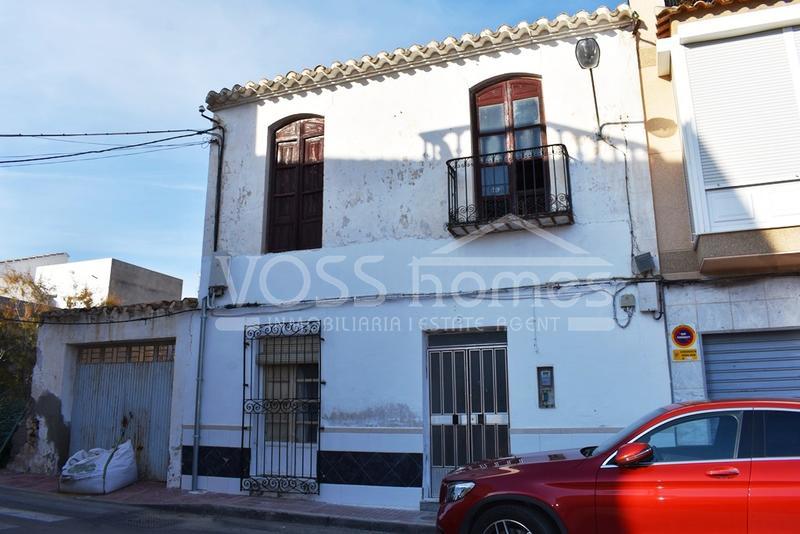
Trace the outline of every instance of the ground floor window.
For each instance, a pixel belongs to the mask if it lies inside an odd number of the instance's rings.
[[[317,455],[319,447],[321,388],[320,372],[321,342],[319,321],[269,324],[250,327],[245,331],[245,372],[242,446],[250,449],[250,465],[248,473],[243,473],[242,489],[252,491],[318,493],[317,468]]]

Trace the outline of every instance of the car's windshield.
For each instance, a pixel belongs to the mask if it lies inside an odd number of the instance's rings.
[[[582,450],[586,456],[592,456],[610,451],[619,441],[645,423],[659,415],[667,411],[667,407],[661,407],[644,415],[623,429],[608,438],[599,445],[595,447],[587,447]]]

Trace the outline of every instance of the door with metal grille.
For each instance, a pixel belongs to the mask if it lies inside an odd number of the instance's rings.
[[[169,428],[175,344],[173,340],[84,346],[79,348],[70,431],[70,455],[82,449],[109,448],[130,439],[135,453],[140,479],[166,481],[169,458]]]
[[[432,349],[428,351],[431,438],[430,442],[431,476],[430,497],[435,497],[442,479],[452,469],[470,463],[486,459],[500,458],[509,455],[509,416],[507,388],[507,350],[504,346],[468,346]]]
[[[317,474],[317,455],[319,448],[320,416],[320,322],[277,323],[248,327],[245,332],[245,361],[242,448],[250,451],[250,471],[242,473],[241,489],[253,493],[319,493]]]
[[[741,397],[800,397],[800,330],[787,330],[738,333],[710,334],[703,335],[703,353],[706,376],[707,395],[711,399],[721,399]]]

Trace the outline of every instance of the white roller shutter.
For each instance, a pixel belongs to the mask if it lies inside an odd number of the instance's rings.
[[[797,93],[784,32],[780,30],[688,46],[687,56],[695,118],[704,182],[707,188],[736,185],[756,184],[797,178],[800,173],[800,112]]]
[[[701,175],[695,178],[692,194],[704,195],[710,226],[706,231],[728,231],[800,224],[800,203],[793,200],[800,192],[800,58],[800,30],[789,28],[744,36],[686,45],[686,59]]]

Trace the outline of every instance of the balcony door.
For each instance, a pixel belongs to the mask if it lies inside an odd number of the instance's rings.
[[[473,93],[473,153],[478,155],[476,166],[476,184],[477,214],[480,219],[489,220],[511,213],[524,217],[549,210],[549,182],[547,174],[546,135],[541,80],[535,77],[522,76],[505,79],[479,89]]]

